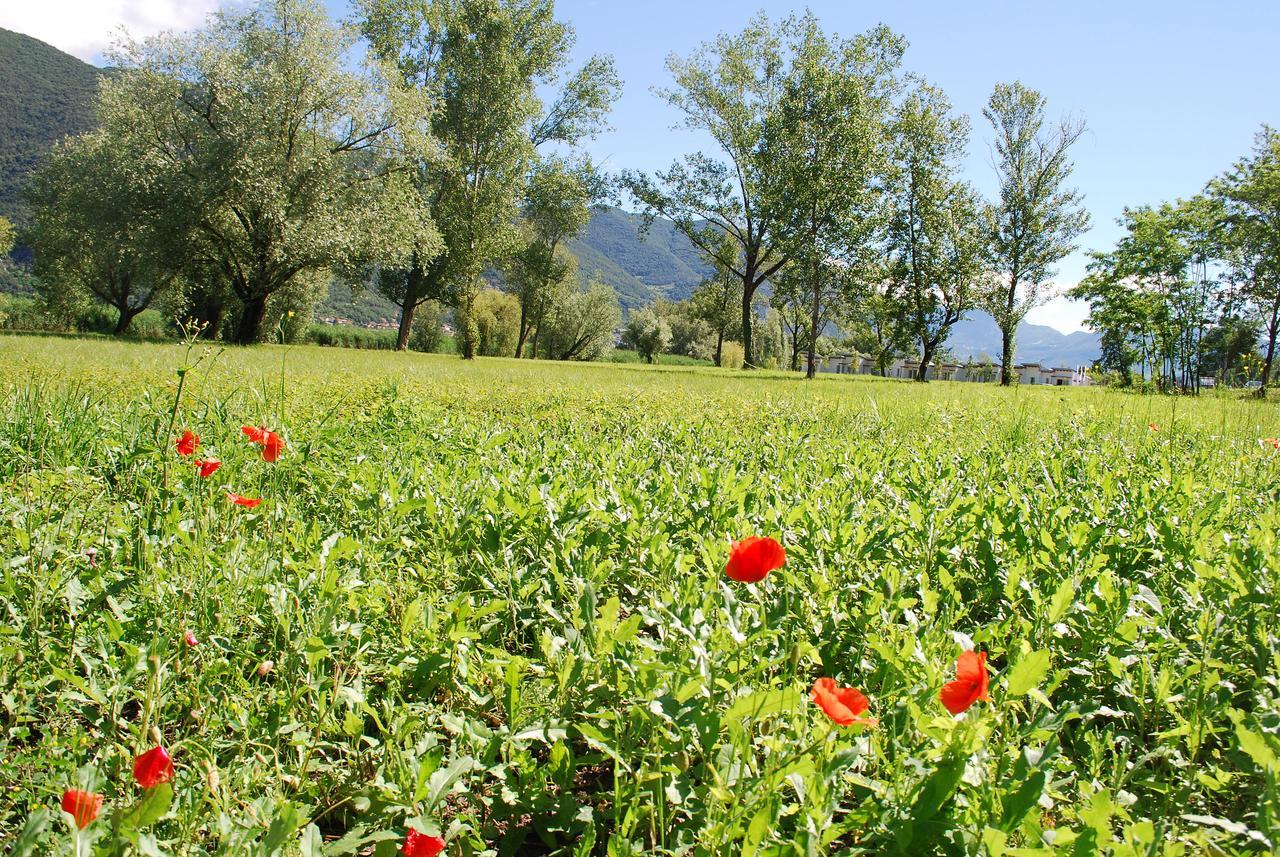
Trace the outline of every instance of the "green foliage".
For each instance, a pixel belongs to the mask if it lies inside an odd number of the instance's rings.
[[[543,356],[556,360],[574,360],[587,361],[599,359],[614,343],[615,333],[621,322],[621,313],[616,294],[607,286],[597,281],[584,288],[571,293],[558,303],[538,334],[535,356]]]
[[[1223,175],[1209,184],[1208,195],[1221,212],[1218,237],[1221,243],[1219,254],[1226,263],[1230,280],[1239,294],[1262,320],[1267,340],[1266,356],[1260,375],[1259,395],[1264,395],[1268,384],[1272,380],[1277,341],[1280,336],[1280,131],[1265,125],[1256,136],[1254,150]]]
[[[918,380],[926,380],[928,368],[948,339],[951,330],[978,301],[987,252],[979,196],[969,185],[955,178],[967,146],[968,120],[953,113],[950,102],[940,90],[922,85],[905,98],[892,125],[892,175],[886,236],[886,290],[873,283],[871,301],[890,296],[900,304],[891,315],[875,317],[871,324],[903,323],[919,347]],[[899,338],[885,331],[887,349],[878,343],[874,353],[882,357]]]
[[[634,349],[646,363],[652,363],[671,346],[672,332],[668,321],[651,306],[634,311],[630,314],[623,329],[622,342],[624,346]]]
[[[1068,151],[1085,131],[1084,121],[1065,118],[1055,126],[1047,125],[1045,97],[1017,81],[1011,84],[997,84],[983,112],[994,132],[993,148],[1000,196],[987,213],[992,272],[997,274],[982,297],[981,306],[994,317],[1002,332],[1001,384],[1012,384],[1016,329],[1028,312],[1045,299],[1044,286],[1053,275],[1053,266],[1075,249],[1075,239],[1088,228],[1090,220],[1080,193],[1066,184],[1075,168]]]
[[[89,131],[96,125],[93,104],[103,72],[34,38],[0,28],[0,215],[18,223],[26,223],[28,209],[22,196],[27,177],[50,148],[63,137]]]
[[[29,239],[35,253],[40,295],[47,304],[68,307],[93,300],[114,308],[118,315],[113,333],[126,333],[134,317],[165,295],[182,270],[189,237],[171,207],[185,176],[137,135],[119,137],[105,129],[66,139],[55,147],[30,179],[27,195],[33,212]]]
[[[803,386],[773,372],[455,360],[298,347],[224,351],[8,336],[0,340],[0,543],[8,546],[0,588],[0,680],[5,688],[0,747],[0,838],[33,855],[72,851],[56,796],[73,784],[103,793],[104,813],[87,831],[97,853],[231,854],[395,853],[408,825],[446,835],[451,853],[650,854],[1192,854],[1265,852],[1278,838],[1277,548],[1280,454],[1257,441],[1275,406],[1249,399],[1142,401],[1104,390],[900,383],[830,376]],[[788,564],[752,588],[724,579],[727,542],[754,532],[781,538]],[[952,718],[937,701],[961,648],[988,652],[992,700]],[[807,697],[818,675],[863,690],[877,726],[836,728]],[[175,757],[173,792],[144,796],[131,782],[131,758],[154,742],[152,726]],[[171,438],[190,427],[223,467],[207,481],[175,454]],[[239,430],[246,423],[272,425],[287,441],[283,458],[267,465]],[[255,511],[228,505],[225,489],[265,498]],[[170,433],[178,366],[189,367]]]
[[[362,349],[386,350],[395,349],[396,340],[395,331],[370,329],[346,325],[311,323],[306,330],[302,341],[323,346],[333,346]]]
[[[16,229],[11,221],[0,215],[0,258],[6,256],[13,248],[16,242]]]
[[[204,28],[188,35],[162,35],[127,47],[115,60],[122,70],[104,85],[100,105],[104,134],[130,151],[143,151],[175,181],[166,194],[165,221],[185,235],[185,258],[168,262],[217,280],[216,288],[229,289],[239,303],[232,339],[241,344],[253,343],[273,327],[271,315],[282,308],[273,296],[287,289],[310,288],[336,270],[352,271],[364,264],[396,262],[413,250],[435,252],[440,243],[406,167],[433,144],[411,120],[420,101],[368,72],[349,71],[342,59],[355,42],[355,32],[332,25],[318,0],[292,0],[215,13]]]

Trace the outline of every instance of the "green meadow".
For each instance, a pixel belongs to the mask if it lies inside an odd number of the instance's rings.
[[[819,855],[823,854],[1118,855],[1263,853],[1280,846],[1280,496],[1277,406],[1236,395],[1149,398],[1106,390],[902,382],[676,366],[584,365],[299,347],[182,346],[4,336],[0,345],[0,834],[14,854],[393,855],[410,827],[443,836],[452,855]],[[787,564],[754,586],[724,576],[731,542],[756,533],[782,542]],[[991,698],[953,716],[938,699],[964,649],[987,652]],[[809,697],[819,676],[862,690],[877,724],[839,727]],[[134,757],[159,744],[173,756],[174,781],[144,793],[131,776]],[[101,818],[77,836],[57,802],[73,786],[104,795]],[[173,441],[188,429],[221,468],[203,479]],[[265,426],[284,438],[284,454],[267,464],[240,427]],[[227,492],[263,500],[252,510],[230,503]]]

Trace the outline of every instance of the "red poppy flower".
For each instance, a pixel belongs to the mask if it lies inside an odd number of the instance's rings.
[[[175,441],[177,452],[182,456],[191,456],[196,450],[200,442],[200,437],[190,430],[186,430],[182,436]]]
[[[149,789],[172,780],[175,772],[171,757],[163,747],[158,746],[135,758],[133,769],[134,778],[143,789]]]
[[[221,465],[220,460],[214,459],[202,459],[193,462],[200,477],[207,478],[217,471]]]
[[[99,794],[81,790],[69,789],[64,792],[61,802],[62,810],[72,816],[78,829],[83,830],[98,817],[103,803],[103,797]]]
[[[1263,440],[1263,444],[1270,445],[1273,449],[1280,450],[1280,438],[1276,438],[1267,438]]]
[[[446,844],[442,837],[422,834],[410,828],[406,836],[400,852],[408,857],[435,857],[445,850]]]
[[[728,577],[738,582],[753,583],[763,580],[770,572],[783,566],[786,560],[785,551],[777,541],[769,537],[750,536],[732,544],[725,572]]]
[[[956,668],[956,679],[944,685],[939,694],[940,701],[953,715],[966,711],[976,700],[989,701],[988,688],[988,675],[986,667],[987,654],[964,650],[958,658]]]
[[[1149,430],[1154,433],[1159,431],[1157,424],[1153,422],[1149,422],[1148,425]]]
[[[184,633],[184,642],[189,647],[196,647],[198,644],[198,640],[192,630],[186,630]]]
[[[832,678],[824,677],[816,680],[811,691],[811,698],[833,722],[841,726],[860,725],[871,726],[877,724],[877,719],[861,716],[869,709],[869,702],[861,692],[852,687],[838,687]]]
[[[255,508],[263,502],[260,498],[251,498],[228,492],[227,496],[230,501],[235,504],[247,508]]]
[[[264,427],[242,426],[242,433],[251,441],[261,446],[261,455],[264,461],[269,463],[274,462],[278,459],[284,447],[284,442],[275,432],[268,430]]]

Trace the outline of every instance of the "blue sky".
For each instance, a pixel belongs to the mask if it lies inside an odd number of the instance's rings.
[[[905,66],[946,90],[956,108],[974,121],[965,175],[985,194],[994,188],[982,106],[996,82],[1018,79],[1047,95],[1051,115],[1071,113],[1084,117],[1090,129],[1075,150],[1077,186],[1083,191],[1095,225],[1081,240],[1083,249],[1106,249],[1120,235],[1114,222],[1124,207],[1191,195],[1249,149],[1253,135],[1264,122],[1280,125],[1280,1],[1268,0],[1209,2],[1133,0],[1062,2],[1024,2],[913,0],[879,4],[817,0],[808,5],[829,30],[848,36],[883,22],[910,40]],[[704,138],[671,128],[679,119],[650,89],[669,82],[664,60],[670,52],[685,54],[720,32],[740,29],[759,8],[776,19],[804,6],[786,2],[739,3],[720,0],[558,0],[557,13],[578,29],[577,60],[598,52],[614,54],[626,88],[613,116],[614,129],[591,144],[590,151],[612,169],[658,170],[683,153],[706,145]],[[0,26],[28,33],[93,62],[116,26],[123,25],[136,35],[195,25],[218,0],[45,0],[39,3],[0,2]],[[1067,330],[1078,328],[1086,309],[1061,299],[1036,312],[1032,319]],[[1068,286],[1084,274],[1083,251],[1063,261],[1057,281]],[[326,0],[335,17],[347,14],[347,0]]]

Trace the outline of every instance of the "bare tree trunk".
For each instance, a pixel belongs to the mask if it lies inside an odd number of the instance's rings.
[[[1000,379],[1000,386],[1011,386],[1013,377],[1013,363],[1014,333],[1012,329],[1002,327],[1002,349]]]
[[[517,344],[515,350],[514,357],[518,359],[522,357],[524,346],[529,333],[528,315],[526,302],[522,299],[521,304],[521,311],[519,325],[519,332]]]
[[[815,265],[812,283],[812,300],[810,309],[809,330],[808,365],[806,375],[807,379],[812,380],[816,375],[816,348],[820,322],[821,304],[821,277],[820,266]]]
[[[723,327],[718,332],[716,349],[715,352],[715,365],[718,367],[722,365],[724,334]]]
[[[125,333],[129,328],[134,317],[139,314],[142,310],[125,306],[117,308],[119,314],[117,322],[113,330],[113,335],[119,336]]]
[[[754,289],[746,287],[748,281],[754,278],[754,266],[748,265],[744,282],[742,302],[742,316],[744,360],[743,368],[750,369],[755,368],[756,362],[756,356],[753,349],[753,333],[752,329],[753,315],[753,305]]]
[[[258,340],[262,326],[265,320],[267,307],[267,295],[261,294],[244,300],[241,314],[234,339],[235,343],[241,345],[252,345]]]
[[[1277,298],[1272,307],[1270,318],[1267,325],[1268,339],[1268,346],[1261,376],[1261,384],[1257,392],[1258,398],[1265,398],[1268,384],[1270,379],[1276,347],[1277,335],[1280,331],[1280,297]]]
[[[928,382],[928,377],[927,372],[932,360],[935,346],[926,342],[922,342],[922,351],[920,363],[914,378],[915,382]]]
[[[401,311],[398,330],[396,348],[397,351],[405,351],[407,348],[412,328],[413,321],[417,306],[406,297],[406,301]]]

